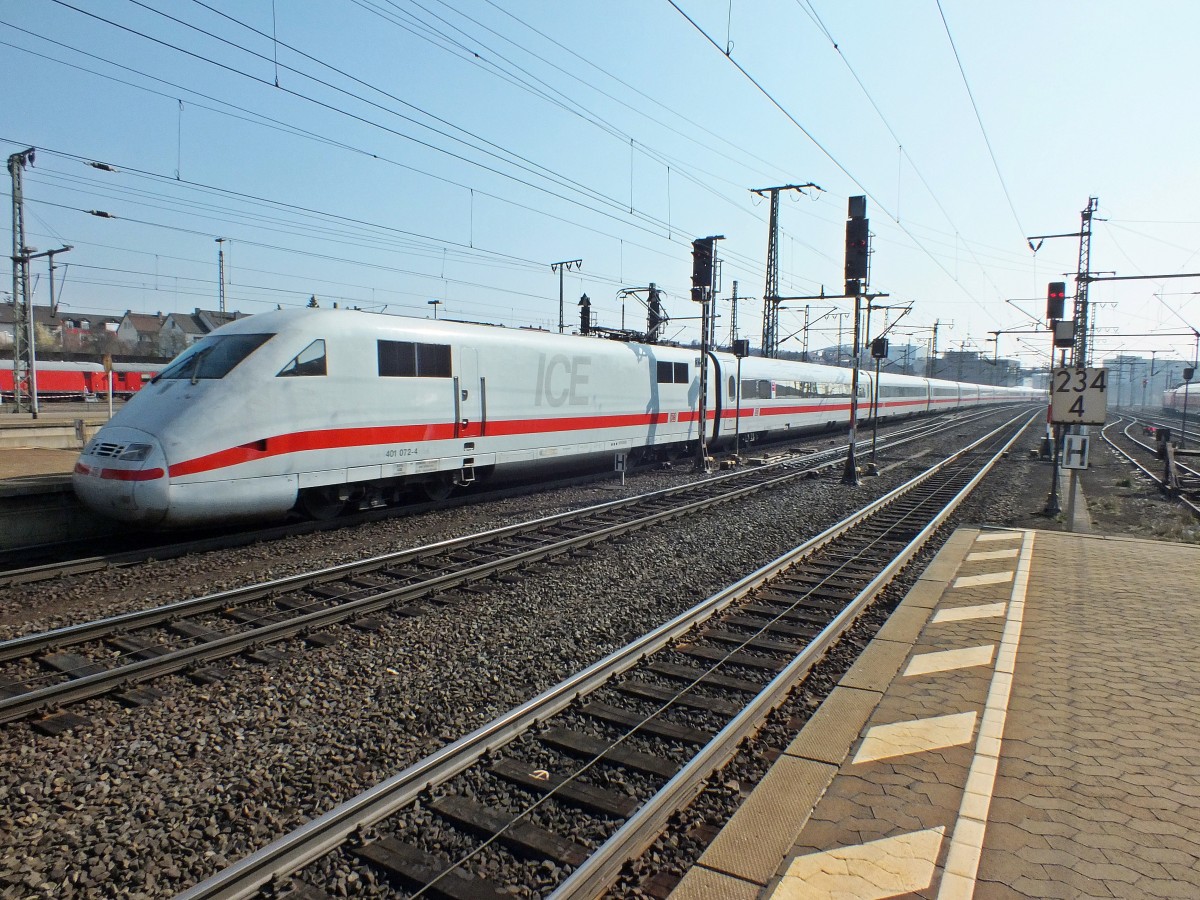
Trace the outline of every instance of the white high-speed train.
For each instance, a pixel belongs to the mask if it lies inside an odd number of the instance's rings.
[[[616,452],[654,456],[685,452],[697,442],[700,356],[698,350],[445,321],[411,319],[357,311],[304,309],[256,315],[231,322],[190,347],[148,384],[87,444],[74,469],[73,482],[78,497],[91,509],[118,520],[148,525],[187,526],[236,519],[280,517],[295,508],[317,517],[394,501],[415,487],[434,497],[492,474],[529,475],[563,464],[612,463]],[[754,357],[738,361],[728,353],[709,353],[706,427],[711,447],[732,446],[736,430],[747,440],[846,423],[850,401],[850,370]],[[886,374],[880,377],[879,416],[887,418],[1032,398],[1029,391]],[[870,376],[860,378],[861,415],[869,415]]]

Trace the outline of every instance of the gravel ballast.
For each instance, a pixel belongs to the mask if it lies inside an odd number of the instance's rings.
[[[516,584],[490,582],[487,594],[464,593],[443,608],[414,617],[386,616],[376,633],[338,627],[336,645],[320,650],[289,643],[290,659],[267,667],[239,660],[227,680],[201,689],[182,677],[164,682],[161,702],[128,710],[105,698],[75,708],[93,723],[50,738],[21,723],[0,730],[0,802],[9,814],[0,827],[0,897],[168,897],[504,712],[792,548],[867,500],[910,478],[926,460],[910,460],[881,457],[884,474],[848,490],[834,473],[608,543]],[[605,483],[227,551],[6,590],[0,598],[0,637],[8,637],[383,553],[680,483],[694,476],[684,467]],[[1019,524],[1033,515],[1035,484],[1048,476],[1043,464],[1029,460],[1024,445],[957,518],[960,523]],[[884,620],[879,611],[856,629],[854,643]],[[955,439],[938,440],[929,457],[947,455]],[[670,865],[687,866],[692,841],[678,839],[686,849]],[[349,879],[338,893],[375,893]],[[725,780],[738,786],[753,779],[749,770]],[[832,679],[823,662],[815,681]],[[894,588],[879,609],[899,600]]]

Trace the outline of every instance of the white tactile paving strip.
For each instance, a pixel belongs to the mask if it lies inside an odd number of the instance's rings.
[[[940,609],[933,615],[932,622],[938,624],[986,618],[992,618],[1004,616],[1007,609],[1007,604],[1002,602],[961,607]]]
[[[959,669],[991,665],[996,645],[988,644],[973,647],[916,654],[910,661],[902,674],[906,677],[910,677]]]
[[[999,550],[973,552],[967,555],[966,559],[968,562],[997,560],[1006,559],[1014,559],[1020,554],[1020,548],[1011,548]]]
[[[875,726],[869,729],[852,762],[859,764],[966,744],[974,732],[977,713],[973,711]]]
[[[1012,581],[1014,573],[1009,571],[993,572],[970,576],[960,576],[954,580],[953,588],[963,588],[1005,583]]]
[[[945,831],[944,826],[798,857],[791,862],[784,880],[772,896],[772,900],[806,900],[813,897],[850,898],[857,900],[877,900],[921,889],[931,883]]]

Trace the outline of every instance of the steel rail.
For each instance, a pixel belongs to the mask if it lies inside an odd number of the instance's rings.
[[[748,705],[711,740],[690,762],[589,857],[550,896],[551,900],[582,900],[600,895],[614,884],[626,861],[641,854],[662,832],[670,817],[700,792],[705,782],[734,756],[742,741],[756,731],[769,713],[792,691],[883,589],[918,552],[990,471],[1034,420],[1030,417],[920,532],[875,577]],[[965,456],[1011,425],[1011,421],[940,465],[938,470]],[[932,472],[920,478],[922,482],[934,476]]]
[[[56,649],[214,611],[317,585],[391,565],[399,565],[492,541],[497,541],[551,527],[572,520],[602,516],[633,506],[659,503],[679,496],[711,489],[731,480],[753,480],[750,490],[760,490],[782,481],[802,477],[836,462],[843,448],[829,448],[811,456],[784,458],[754,469],[726,473],[698,481],[611,501],[473,534],[337,565],[323,569],[110,617],[0,641],[0,662],[23,657],[45,650]],[[889,448],[920,439],[933,429],[924,423],[884,446]],[[778,468],[790,470],[775,479],[762,479],[761,473]],[[742,494],[736,491],[716,496],[715,503],[732,499]],[[798,465],[805,466],[799,471],[791,471]]]
[[[589,525],[586,531],[477,564],[287,619],[254,627],[195,645],[0,699],[0,724],[22,719],[38,711],[104,695],[120,687],[170,675],[268,644],[450,589],[481,580],[620,535],[742,497],[807,474],[812,468],[786,472],[631,519],[600,526]],[[0,643],[0,660],[113,633],[113,623],[126,632],[135,622],[142,626],[169,621],[185,613],[194,615],[228,607],[233,599],[241,605],[267,596],[404,561],[435,557],[437,552],[530,534],[568,522],[653,503],[711,486],[729,477],[721,476],[705,481],[620,500],[449,541],[262,584],[249,589],[237,589],[158,608]]]
[[[1130,428],[1136,427],[1140,420],[1134,416],[1130,425],[1123,429],[1124,436],[1135,444],[1143,448],[1153,455],[1157,456],[1158,450],[1157,446],[1151,446],[1144,441],[1130,434]],[[1193,476],[1200,476],[1200,472],[1190,466],[1176,460],[1176,465],[1179,470]]]
[[[306,522],[276,526],[230,536],[200,538],[175,544],[165,544],[142,550],[125,551],[76,559],[63,563],[49,563],[0,572],[0,587],[32,583],[68,575],[89,573],[107,568],[134,565],[150,558],[172,558],[192,553],[217,551],[280,538],[352,526],[440,509],[456,508],[472,504],[482,498],[477,495],[453,498],[435,503],[431,502],[360,513],[327,522]],[[882,444],[884,448],[897,446],[943,428],[950,422],[962,424],[964,419],[948,419],[898,424],[888,436],[889,442]],[[490,499],[502,499],[527,493],[527,486],[491,489],[486,496]],[[846,453],[846,446],[824,449],[804,458],[808,461]],[[997,406],[965,411],[968,423],[998,410]],[[555,483],[560,486],[594,482],[598,476],[593,475],[583,478],[569,478]]]
[[[75,702],[109,693],[119,687],[169,675],[271,643],[374,612],[400,602],[410,602],[431,594],[478,581],[629,532],[748,494],[794,476],[789,474],[633,519],[587,530],[586,532],[431,578],[301,615],[281,622],[270,623],[147,659],[0,699],[0,724],[20,719],[43,709]],[[214,608],[215,598],[202,598],[205,609]],[[263,586],[253,589],[256,598],[264,594]]]
[[[1113,428],[1120,424],[1123,419],[1119,419],[1106,425],[1101,429],[1101,436],[1105,443],[1165,492],[1166,490],[1165,479],[1156,474],[1145,466],[1141,462],[1111,439],[1107,433],[1109,428]],[[1200,516],[1200,504],[1195,503],[1183,496],[1178,495],[1171,497],[1181,505],[1186,507],[1195,515]],[[1135,420],[1123,430],[1124,435],[1134,443],[1149,450],[1152,448],[1128,434],[1128,429],[1137,425]],[[1185,466],[1180,466],[1192,474],[1198,474],[1195,470]]]
[[[359,829],[370,827],[415,800],[420,793],[464,771],[484,755],[510,742],[535,724],[567,708],[580,697],[586,695],[720,611],[917,488],[969,451],[974,445],[956,453],[784,555],[705,600],[651,632],[388,779],[332,809],[180,894],[176,900],[235,900],[253,895],[259,888],[292,873],[336,848]],[[1010,427],[1020,416],[1000,427]],[[667,785],[679,785],[678,776]]]

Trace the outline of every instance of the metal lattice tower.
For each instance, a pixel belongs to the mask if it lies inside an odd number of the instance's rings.
[[[778,230],[779,192],[789,190],[802,191],[806,188],[818,188],[815,184],[810,183],[802,185],[787,185],[750,190],[761,197],[770,194],[770,211],[764,299],[764,308],[762,342],[762,353],[764,357],[773,358],[778,354],[779,328],[778,329],[780,299],[778,288]]]
[[[778,351],[778,328],[779,310],[778,287],[778,224],[779,188],[771,188],[770,193],[770,208],[768,241],[764,295],[764,305],[762,343],[763,357],[774,358]]]
[[[30,379],[33,366],[32,355],[34,350],[33,309],[29,293],[29,258],[25,240],[23,208],[23,169],[34,161],[34,148],[8,156],[8,170],[12,179],[12,226],[13,248],[12,252],[13,280],[12,299],[14,307],[13,330],[14,413],[30,411],[32,398]]]
[[[1074,304],[1075,333],[1074,361],[1076,366],[1086,366],[1088,358],[1089,307],[1088,302],[1088,290],[1090,279],[1090,246],[1093,216],[1098,207],[1098,198],[1090,196],[1088,207],[1081,212],[1081,222],[1079,256]]]

